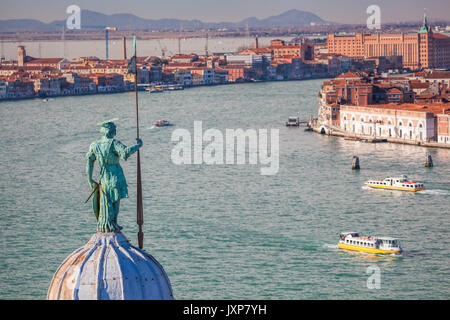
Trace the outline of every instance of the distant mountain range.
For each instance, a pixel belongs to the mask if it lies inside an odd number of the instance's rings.
[[[307,26],[313,24],[334,24],[324,20],[318,16],[310,12],[297,10],[293,9],[276,16],[272,16],[264,19],[259,19],[255,17],[250,17],[239,22],[228,22],[206,23],[199,20],[159,19],[156,20],[140,18],[132,14],[116,14],[108,15],[88,10],[82,10],[81,15],[81,23],[82,29],[102,29],[106,27],[116,27],[120,30],[167,30],[192,29],[202,29],[233,28],[250,26],[251,27],[284,27]],[[15,19],[11,20],[0,20],[0,32],[17,31],[58,31],[66,24],[66,20],[54,21],[50,23],[45,23],[38,20],[28,19]]]

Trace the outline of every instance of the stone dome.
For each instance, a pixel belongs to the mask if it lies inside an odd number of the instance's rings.
[[[65,259],[53,276],[48,292],[47,299],[52,300],[168,300],[173,299],[172,288],[168,277],[161,265],[148,253],[131,245],[126,237],[121,232],[113,233],[95,233],[85,245],[75,251]]]

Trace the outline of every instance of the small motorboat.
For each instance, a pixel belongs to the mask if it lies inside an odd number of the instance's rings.
[[[163,89],[154,87],[150,87],[152,88],[147,88],[146,91],[150,93],[160,93],[164,91]]]
[[[403,177],[393,178],[387,178],[383,180],[370,180],[365,183],[367,187],[375,189],[386,189],[391,190],[408,191],[415,192],[425,190],[424,184],[419,182],[414,181],[410,181],[406,175],[403,175]]]
[[[153,127],[163,127],[172,126],[174,125],[169,122],[170,121],[164,120],[158,120],[153,123]]]
[[[345,232],[340,234],[340,238],[337,245],[339,249],[343,249],[362,252],[380,254],[401,254],[403,250],[398,239],[390,237],[359,236],[361,235],[356,232]]]

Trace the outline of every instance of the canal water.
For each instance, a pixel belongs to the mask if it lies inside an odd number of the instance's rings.
[[[450,210],[450,150],[382,143],[374,144],[351,141],[284,126],[285,119],[298,114],[303,120],[316,113],[320,80],[260,83],[197,88],[181,91],[154,94],[140,93],[143,180],[145,249],[163,265],[170,278],[176,299],[450,299]],[[90,192],[85,176],[85,155],[91,142],[99,136],[97,122],[118,117],[118,139],[128,145],[133,144],[135,136],[134,93],[58,98],[49,101],[33,100],[0,103],[0,116],[2,151],[0,155],[0,299],[44,299],[53,274],[64,258],[87,241],[95,230],[95,220],[90,204],[83,204]],[[204,129],[279,129],[280,157],[278,174],[270,176],[260,175],[260,165],[174,165],[170,154],[175,144],[171,139],[171,132],[179,127],[193,131],[194,121],[202,121]],[[400,257],[385,257],[341,251],[336,248],[339,231],[357,231],[366,234],[399,237],[406,253]],[[119,223],[124,226],[124,233],[136,246],[136,156],[122,164],[128,180],[130,198],[122,200]],[[363,189],[365,180],[403,174],[425,183],[427,190],[416,194]],[[367,282],[371,274],[368,270],[379,270],[380,289],[368,289]],[[166,118],[177,126],[150,130],[152,121]],[[353,155],[360,156],[361,171],[351,171]],[[435,167],[423,167],[427,153],[432,155]]]

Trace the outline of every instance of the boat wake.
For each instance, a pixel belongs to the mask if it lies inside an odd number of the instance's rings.
[[[437,195],[441,195],[446,196],[450,195],[450,190],[434,189],[428,189],[420,191],[419,191],[416,193],[421,194]]]
[[[418,252],[414,252],[404,251],[403,254],[404,257],[430,257],[433,256],[429,253]]]
[[[324,244],[323,247],[329,249],[338,249],[337,244]]]

